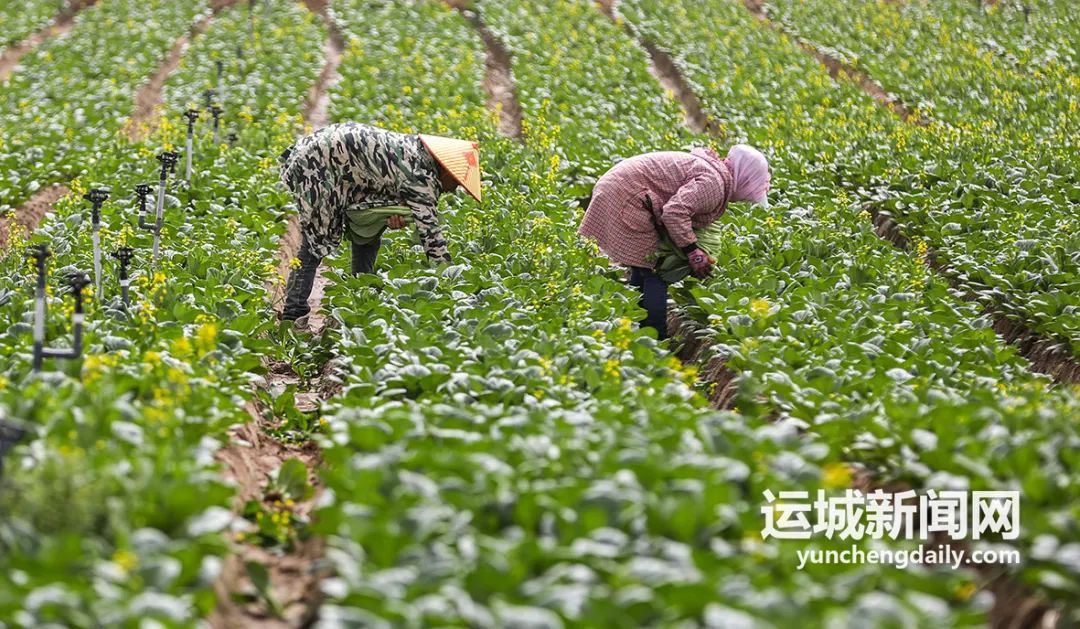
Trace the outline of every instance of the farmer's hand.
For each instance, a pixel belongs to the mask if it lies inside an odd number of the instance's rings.
[[[404,217],[396,215],[387,217],[387,224],[388,228],[393,229],[400,229],[405,227],[407,223]]]
[[[688,253],[688,262],[694,277],[701,278],[708,277],[712,272],[714,260],[707,255],[701,248],[696,248]]]

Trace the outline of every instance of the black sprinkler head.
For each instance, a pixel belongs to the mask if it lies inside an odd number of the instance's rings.
[[[44,244],[38,244],[31,247],[27,252],[27,256],[36,260],[40,266],[44,264],[45,260],[52,255],[48,248],[48,246]]]
[[[110,254],[113,257],[120,261],[121,263],[126,264],[134,258],[134,251],[131,247],[126,246],[118,248],[118,250]]]
[[[95,209],[99,209],[106,200],[108,200],[110,194],[107,189],[95,188],[90,190],[85,195],[84,193],[83,198],[93,204]]]
[[[70,272],[66,278],[69,286],[71,287],[73,294],[79,294],[84,288],[92,283],[87,272],[79,270]]]
[[[156,157],[161,164],[163,169],[174,170],[180,156],[177,152],[166,151],[161,153]]]

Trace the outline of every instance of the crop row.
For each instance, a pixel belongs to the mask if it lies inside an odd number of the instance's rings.
[[[851,204],[857,172],[846,160],[864,142],[897,142],[911,127],[888,128],[889,120],[872,117],[868,97],[859,108],[848,83],[831,84],[823,68],[769,28],[758,25],[737,3],[717,3],[704,10],[686,3],[627,0],[619,10],[645,36],[679,42],[671,47],[698,87],[703,103],[730,121],[729,113],[752,109],[756,115],[739,120],[737,136],[771,148],[777,202],[772,210],[736,214],[724,228],[730,244],[719,256],[734,267],[711,286],[690,288],[689,311],[704,323],[731,367],[744,374],[745,393],[766,395],[772,402],[767,411],[800,420],[856,461],[876,463],[879,472],[927,486],[1008,487],[1024,491],[1025,549],[1042,534],[1066,544],[1076,525],[1068,507],[1078,483],[1066,444],[1077,439],[1071,419],[1078,412],[1074,395],[1026,373],[1022,362],[992,334],[989,321],[923,267],[924,246],[917,247],[913,256],[902,255],[875,241],[868,217]],[[1025,578],[1066,594],[1078,576],[1074,566],[1041,553],[1026,553]],[[723,81],[708,69],[721,66],[738,58],[737,80]],[[762,299],[756,313],[738,309],[755,298]],[[806,116],[793,122],[782,110]],[[803,167],[807,162],[817,162],[817,173]],[[721,24],[726,35],[715,38]]]
[[[66,3],[62,0],[28,0],[27,2],[7,3],[0,7],[0,51],[23,40],[32,33],[46,26],[50,20]]]
[[[136,184],[155,180],[158,166],[152,157],[176,126],[178,109],[170,109],[170,119],[145,143],[108,142],[85,177],[71,183],[72,193],[31,239],[18,239],[0,265],[0,310],[6,320],[18,322],[0,334],[0,415],[20,421],[31,434],[6,459],[0,490],[0,616],[18,625],[125,626],[155,619],[174,627],[194,624],[216,605],[212,586],[228,547],[220,531],[232,519],[229,509],[234,490],[223,482],[214,456],[230,426],[251,420],[245,409],[265,357],[278,356],[267,305],[267,283],[274,281],[276,253],[287,201],[279,186],[275,157],[296,128],[292,114],[260,121],[258,134],[242,132],[240,144],[213,146],[205,121],[199,126],[195,187],[170,183],[161,260],[151,268],[148,235],[132,227],[136,203],[130,192]],[[64,270],[91,268],[88,207],[79,198],[89,180],[112,188],[113,198],[103,209],[103,247],[107,254],[123,243],[136,249],[130,310],[120,307],[114,261],[106,261],[106,300],[89,304],[83,359],[51,364],[41,376],[30,375],[29,335],[33,274],[22,256],[34,241],[51,246],[48,337],[62,347],[71,336],[67,321],[71,299],[62,293]],[[289,28],[260,28],[261,54],[269,63],[244,65],[229,75],[238,85],[267,86],[249,91],[236,90],[230,106],[255,115],[274,111],[275,103],[297,103],[318,74],[309,55],[319,55],[318,28],[292,3],[274,4],[274,22],[290,22]],[[243,41],[246,21],[226,15],[193,43],[187,59],[170,85],[198,83],[215,72],[212,49],[225,40]],[[179,89],[166,100],[183,106]]]
[[[76,26],[67,36],[46,41],[23,59],[0,95],[0,169],[5,174],[0,180],[0,214],[26,200],[33,192],[50,184],[71,179],[101,159],[97,148],[116,137],[133,106],[133,92],[157,67],[175,40],[193,25],[201,7],[198,3],[130,0],[107,1],[79,13]],[[101,80],[101,72],[107,67],[109,79]]]
[[[1034,17],[1017,46],[1029,43],[1043,51],[1016,52],[1024,62],[992,53],[994,46],[1012,46],[1024,21],[1020,12],[1006,3],[993,10],[958,1],[936,3],[804,2],[776,1],[769,11],[786,29],[866,71],[888,91],[928,113],[937,122],[926,129],[911,130],[891,152],[886,170],[851,182],[862,188],[859,196],[899,219],[909,236],[926,239],[963,288],[1009,318],[1063,344],[1074,355],[1080,355],[1080,326],[1075,295],[1080,283],[1080,241],[1076,241],[1072,210],[1080,200],[1078,125],[1080,121],[1080,78],[1070,55],[1076,30],[1068,3],[1044,2],[1029,6]]]
[[[487,187],[481,208],[457,196],[442,205],[455,264],[430,270],[406,237],[391,236],[380,258],[380,277],[335,275],[327,297],[333,323],[323,339],[343,373],[344,390],[322,407],[331,431],[324,445],[327,498],[317,515],[337,576],[324,585],[329,597],[320,618],[376,626],[421,626],[433,624],[572,626],[721,625],[766,617],[778,622],[884,613],[926,620],[918,603],[962,585],[966,577],[920,570],[899,574],[874,568],[814,567],[789,579],[795,548],[761,540],[759,506],[763,489],[836,487],[846,475],[837,453],[812,434],[800,438],[794,424],[709,409],[706,397],[692,390],[697,370],[680,364],[630,323],[639,314],[634,297],[602,258],[575,238],[580,192],[616,155],[678,145],[689,136],[678,127],[679,108],[654,87],[639,50],[586,2],[484,3],[478,7],[486,24],[508,42],[515,55],[515,77],[524,102],[526,138],[522,145],[494,137],[495,123],[483,108],[481,43],[463,19],[436,2],[399,2],[360,13],[358,1],[334,10],[350,42],[332,104],[334,118],[371,120],[402,131],[424,128],[400,112],[440,112],[433,129],[482,140]],[[960,601],[942,602],[934,613],[958,625],[981,617]],[[419,59],[451,64],[431,71]],[[889,593],[888,603],[878,603],[872,589]],[[560,72],[549,72],[551,51]]]

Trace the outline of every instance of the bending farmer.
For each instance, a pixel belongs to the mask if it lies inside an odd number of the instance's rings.
[[[674,244],[685,252],[694,276],[703,277],[710,275],[714,261],[698,246],[694,230],[708,226],[723,214],[729,202],[748,201],[765,204],[770,181],[767,160],[758,150],[746,145],[735,145],[724,159],[708,148],[699,148],[689,152],[657,152],[632,157],[619,163],[599,179],[579,231],[582,236],[596,241],[598,247],[614,262],[631,268],[630,284],[642,291],[641,304],[648,314],[641,325],[655,328],[660,339],[667,338],[667,312],[668,284],[653,271],[662,231],[667,232]]]
[[[431,261],[450,263],[450,258],[437,214],[438,195],[461,186],[480,201],[480,175],[478,145],[474,142],[424,135],[406,135],[355,123],[328,126],[300,140],[282,155],[281,178],[294,196],[299,209],[302,243],[299,254],[300,266],[289,277],[282,320],[295,320],[310,314],[308,301],[321,260],[333,252],[347,232],[352,242],[352,270],[354,274],[372,272],[385,227],[400,228],[406,224],[404,216],[379,214],[377,207],[402,206],[415,222],[419,238]]]

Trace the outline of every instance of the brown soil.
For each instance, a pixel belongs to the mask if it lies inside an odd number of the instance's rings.
[[[321,599],[320,582],[330,573],[323,561],[324,541],[314,536],[287,553],[275,554],[256,546],[236,543],[215,586],[219,604],[208,620],[211,626],[217,628],[277,628],[310,626],[316,619]],[[235,508],[238,512],[248,500],[262,496],[268,474],[289,458],[300,459],[309,470],[309,479],[316,488],[315,496],[297,507],[298,514],[310,515],[321,488],[316,470],[322,462],[318,448],[312,441],[303,445],[284,444],[268,436],[266,429],[274,427],[274,419],[266,420],[252,401],[247,408],[255,420],[232,432],[229,445],[217,454],[226,468],[226,476],[235,480],[239,487]],[[326,20],[329,31],[324,68],[308,95],[304,115],[308,124],[316,128],[327,125],[328,92],[336,78],[344,46],[341,33],[327,16],[327,0],[305,0],[306,7]],[[277,257],[277,273],[286,281],[291,271],[290,261],[298,255],[302,239],[298,217],[292,216],[280,241]],[[270,576],[270,590],[282,609],[281,617],[275,616],[261,597],[242,596],[254,591],[245,567],[250,561],[265,566]],[[267,386],[296,384],[298,379],[288,365],[268,364],[271,372]],[[316,410],[322,397],[316,388],[295,394],[297,408],[304,411]],[[267,286],[272,309],[279,312],[283,302],[284,285],[276,277],[268,279]],[[313,293],[312,329],[322,328],[319,304],[326,280],[320,275]]]
[[[326,24],[328,31],[328,37],[324,48],[325,63],[318,79],[309,92],[305,102],[304,117],[308,125],[315,129],[326,126],[329,122],[329,109],[330,90],[339,78],[337,70],[341,62],[345,46],[344,37],[335,23],[330,19],[326,9],[329,3],[327,0],[304,0],[305,4],[311,12],[320,15]]]
[[[701,381],[714,385],[709,394],[710,405],[717,409],[727,409],[731,407],[737,392],[737,374],[725,366],[722,358],[712,352],[712,342],[701,338],[699,325],[675,311],[670,311],[668,319],[669,335],[679,348],[677,355],[682,362],[689,364],[697,364],[699,368],[698,376]]]
[[[640,43],[649,55],[651,62],[651,71],[664,88],[670,91],[681,105],[684,115],[685,125],[695,133],[722,136],[722,130],[705,112],[701,102],[681,71],[668,53],[647,39],[642,39]]]
[[[647,38],[639,37],[628,24],[620,20],[616,13],[615,0],[597,0],[597,7],[617,24],[623,24],[628,35],[638,41],[650,58],[650,71],[662,86],[672,94],[682,107],[686,126],[695,133],[722,137],[722,130],[705,112],[701,102],[679,67],[666,51]]]
[[[326,573],[320,564],[323,545],[320,539],[312,537],[299,544],[288,553],[273,553],[263,548],[249,544],[235,543],[215,586],[219,604],[208,620],[211,626],[220,628],[293,627],[308,626],[316,614],[321,595],[318,585]],[[225,476],[239,486],[233,509],[239,513],[250,499],[262,500],[269,475],[291,457],[302,461],[309,469],[309,480],[317,489],[313,497],[297,505],[295,513],[309,518],[321,490],[315,470],[321,462],[321,456],[315,444],[295,445],[283,444],[268,436],[264,430],[274,426],[265,420],[252,401],[247,409],[255,420],[231,432],[229,445],[218,452],[217,457],[225,467]],[[249,595],[255,592],[245,569],[246,562],[255,562],[266,566],[270,577],[270,590],[283,611],[281,617],[275,616],[261,597]],[[287,382],[288,376],[271,376],[271,382]],[[235,600],[235,594],[248,594],[247,600]]]
[[[1017,347],[1021,355],[1028,360],[1032,371],[1050,376],[1059,382],[1080,383],[1080,364],[1070,350],[1068,343],[1047,338],[1018,322],[1011,321],[988,306],[984,306],[983,312],[993,319],[995,331],[1007,342]],[[877,235],[906,251],[911,250],[910,242],[894,219],[870,205],[866,209],[871,213]],[[958,273],[940,262],[934,251],[930,250],[926,257],[927,265],[948,280],[954,289],[964,290],[957,279]],[[978,302],[978,296],[967,291],[964,296],[967,301]]]
[[[746,7],[762,22],[777,31],[789,37],[799,45],[799,47],[819,61],[823,65],[834,80],[846,79],[852,81],[873,98],[875,102],[891,111],[903,120],[925,127],[929,122],[924,116],[915,114],[913,109],[887,92],[875,81],[870,76],[831,54],[823,51],[810,42],[801,39],[787,32],[781,24],[770,19],[761,0],[743,0]]]
[[[456,9],[467,19],[480,36],[485,46],[485,75],[483,87],[488,97],[487,105],[490,109],[499,113],[498,131],[503,135],[512,138],[521,138],[523,134],[522,119],[522,111],[518,98],[512,70],[512,58],[506,46],[485,25],[478,14],[465,8],[464,3],[453,0],[448,0],[447,4]]]
[[[39,190],[28,200],[16,208],[12,216],[8,217],[0,217],[0,251],[6,250],[10,233],[10,222],[12,221],[24,231],[30,233],[34,231],[46,215],[51,212],[56,203],[70,193],[69,188],[63,185],[57,184]]]
[[[265,285],[270,294],[270,302],[275,313],[279,313],[283,306],[285,285],[282,279],[287,279],[291,271],[290,263],[298,254],[302,239],[298,217],[294,214],[289,220],[284,234],[279,242],[279,250],[277,256],[277,277],[270,278]]]
[[[75,15],[80,11],[95,4],[98,0],[74,0],[52,19],[51,24],[32,34],[22,41],[4,50],[0,55],[0,83],[7,81],[24,56],[49,38],[58,36],[68,32],[74,25]]]
[[[150,79],[139,88],[134,97],[135,108],[124,129],[131,140],[138,141],[147,138],[156,130],[159,120],[159,114],[163,104],[163,95],[164,85],[168,78],[178,67],[185,51],[192,38],[205,32],[208,28],[212,17],[226,8],[236,4],[242,0],[210,0],[212,16],[204,17],[194,24],[189,31],[177,39],[167,56]]]

